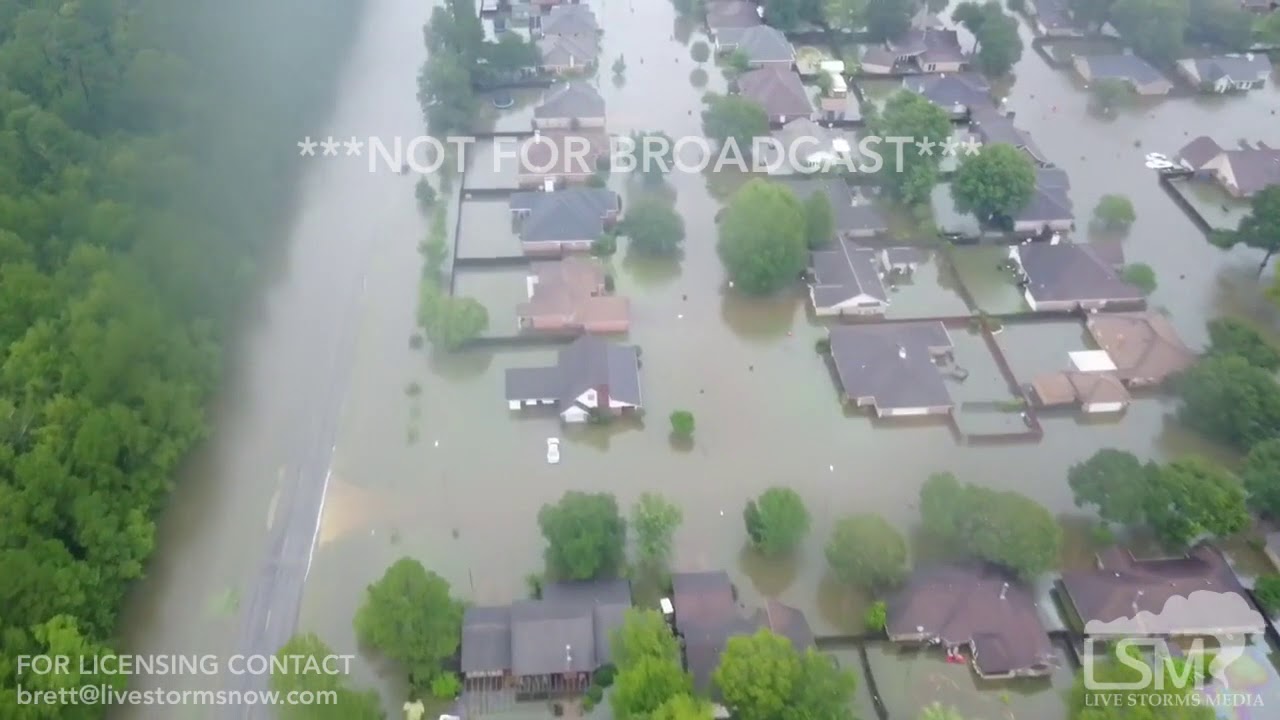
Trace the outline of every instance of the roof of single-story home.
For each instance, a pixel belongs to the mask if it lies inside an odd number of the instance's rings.
[[[968,72],[960,72],[940,75],[910,76],[903,80],[904,88],[921,95],[935,104],[950,112],[958,108],[963,109],[986,107],[991,104],[990,86],[980,74]]]
[[[738,604],[735,591],[727,573],[723,571],[676,573],[672,575],[673,600],[676,629],[683,638],[687,669],[693,677],[695,687],[701,692],[713,691],[712,675],[729,638],[740,635],[750,635],[762,628],[767,628],[789,639],[797,650],[803,652],[814,646],[813,634],[803,612],[774,600],[767,601],[765,608],[747,615]]]
[[[461,648],[461,669],[463,673],[509,672],[518,676],[540,675],[569,672],[590,672],[611,661],[610,634],[622,624],[624,612],[631,606],[631,589],[626,579],[550,583],[544,586],[541,600],[518,600],[507,607],[470,607],[464,612]]]
[[[1129,393],[1118,377],[1108,372],[1061,371],[1038,376],[1032,382],[1032,388],[1041,405],[1048,407],[1077,404],[1085,405],[1092,404],[1128,403],[1130,399]]]
[[[831,353],[844,394],[851,399],[871,398],[878,410],[948,407],[954,405],[942,375],[934,364],[933,355],[952,348],[952,341],[944,325],[936,321],[922,322],[895,322],[832,327],[829,331]]]
[[[1137,55],[1124,54],[1077,56],[1075,62],[1081,73],[1090,81],[1109,79],[1126,81],[1137,87],[1153,86],[1163,88],[1165,92],[1172,88],[1172,83],[1154,67]]]
[[[589,389],[606,386],[610,397],[637,407],[642,404],[638,352],[636,346],[611,343],[597,336],[586,333],[558,352],[557,363],[549,367],[510,368],[505,372],[506,400],[513,401],[556,400],[561,412],[575,404],[577,398]]]
[[[1243,54],[1235,54],[1219,55],[1202,58],[1191,58],[1178,61],[1178,65],[1186,72],[1201,83],[1214,83],[1224,78],[1237,82],[1256,82],[1265,81],[1273,70],[1267,54]]]
[[[1153,312],[1113,313],[1091,315],[1085,324],[1094,341],[1107,352],[1116,366],[1116,372],[1122,380],[1144,379],[1160,382],[1189,368],[1196,360],[1196,354],[1183,343],[1168,317]]]
[[[606,218],[618,212],[620,200],[618,194],[603,188],[571,188],[552,192],[526,191],[513,193],[508,200],[511,211],[526,214],[521,223],[519,232],[522,241],[528,243],[597,240],[604,232]]]
[[[887,604],[887,631],[890,639],[937,640],[947,646],[956,647],[972,644],[974,654],[974,666],[984,675],[1047,673],[1056,662],[1056,654],[1040,618],[1033,593],[1024,585],[994,567],[945,565],[915,571]]]
[[[715,34],[729,28],[743,28],[761,25],[760,9],[757,4],[743,0],[708,0],[705,5],[707,27]]]
[[[787,179],[779,181],[792,189],[801,202],[807,200],[813,193],[821,191],[827,194],[835,220],[835,230],[839,233],[867,233],[878,234],[888,231],[888,224],[884,214],[875,201],[852,188],[841,179],[807,178]]]
[[[735,51],[743,53],[752,64],[781,63],[794,61],[795,53],[791,44],[780,30],[766,25],[754,25],[731,33],[723,31],[718,36],[722,45],[732,45]]]
[[[600,29],[596,16],[588,5],[575,3],[556,5],[541,21],[541,30],[544,35],[589,35],[598,33]]]
[[[1113,302],[1140,301],[1144,298],[1141,291],[1120,279],[1112,267],[1097,257],[1088,245],[1065,242],[1055,243],[1033,242],[1017,247],[1014,253],[1026,276],[1028,293],[1039,302],[1071,302],[1104,301]]]
[[[524,141],[518,154],[519,170],[522,174],[551,176],[564,175],[589,175],[594,172],[600,159],[607,156],[610,148],[608,134],[601,128],[583,128],[575,130],[546,130],[538,132]]]
[[[811,252],[810,262],[814,277],[811,287],[814,303],[818,308],[831,307],[864,295],[887,305],[888,296],[878,273],[875,250],[859,247],[850,241],[836,238],[836,249]]]
[[[605,102],[597,90],[588,83],[579,81],[559,84],[551,88],[544,96],[542,102],[534,109],[534,117],[538,119],[566,119],[603,118],[605,114]]]
[[[542,65],[553,67],[584,66],[594,63],[598,59],[599,51],[597,43],[580,35],[568,35],[550,34],[538,39],[537,43],[542,59]]]
[[[1201,136],[1191,141],[1179,151],[1177,157],[1187,168],[1196,171],[1202,170],[1210,163],[1217,161],[1227,165],[1241,195],[1250,196],[1272,185],[1280,184],[1280,148],[1273,148],[1259,141],[1256,145],[1241,141],[1239,147],[1226,149],[1207,136]]]
[[[578,256],[567,256],[560,260],[535,263],[532,268],[531,295],[526,302],[519,304],[517,311],[519,317],[535,318],[547,316],[568,317],[576,324],[590,326],[602,323],[624,324],[629,321],[629,301],[625,297],[603,294],[601,290],[605,284],[606,273],[604,267],[595,259]]]
[[[770,117],[784,116],[789,117],[800,117],[812,115],[814,111],[812,103],[799,75],[794,70],[778,67],[766,67],[744,73],[737,81],[741,95],[750,99],[759,104]]]
[[[1084,625],[1085,635],[1151,635],[1212,634],[1217,631],[1240,633],[1264,632],[1266,622],[1249,602],[1244,588],[1220,551],[1203,542],[1181,557],[1154,559],[1137,559],[1125,548],[1112,547],[1097,555],[1097,570],[1065,572],[1062,577],[1062,586]]]
[[[1069,178],[1065,170],[1058,168],[1037,168],[1036,173],[1036,185],[1030,201],[1014,215],[1014,220],[1020,222],[1043,223],[1074,221],[1073,205],[1069,193]]]

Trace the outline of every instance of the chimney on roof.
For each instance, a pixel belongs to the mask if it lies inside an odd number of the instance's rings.
[[[1004,581],[1000,594],[1000,600],[1005,600],[1007,595],[1007,591],[1009,588],[1009,583]]]
[[[898,345],[898,356],[902,359],[906,359],[907,353],[905,346],[901,345]]]
[[[569,670],[572,666],[572,652],[571,645],[566,644],[565,648],[566,656],[566,670]]]

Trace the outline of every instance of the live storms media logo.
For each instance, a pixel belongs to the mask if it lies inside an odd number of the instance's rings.
[[[1085,689],[1100,695],[1120,691],[1156,691],[1146,699],[1153,702],[1166,687],[1170,692],[1169,704],[1236,704],[1230,700],[1215,701],[1214,695],[1237,694],[1223,686],[1229,667],[1245,656],[1250,634],[1261,633],[1266,621],[1244,598],[1233,592],[1222,593],[1200,590],[1185,596],[1170,597],[1160,613],[1138,610],[1134,615],[1109,621],[1090,620],[1085,625],[1085,638],[1082,659]],[[1106,663],[1118,663],[1126,668],[1124,681],[1115,679],[1115,673],[1101,672]],[[1143,593],[1139,590],[1133,604],[1136,611]],[[1163,637],[1183,636],[1179,640],[1166,641]],[[1101,700],[1096,705],[1111,704]]]

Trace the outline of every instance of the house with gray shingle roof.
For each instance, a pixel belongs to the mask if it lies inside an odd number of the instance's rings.
[[[1226,192],[1236,197],[1247,198],[1272,185],[1280,185],[1280,150],[1260,142],[1254,145],[1242,141],[1239,148],[1225,149],[1208,136],[1201,136],[1182,148],[1177,157],[1182,166],[1203,178],[1207,177],[1218,183]]]
[[[1144,304],[1144,297],[1140,290],[1121,280],[1110,264],[1098,257],[1090,245],[1065,242],[1031,242],[1010,248],[1009,257],[1019,270],[1025,299],[1033,311],[1058,311],[1091,310],[1116,307],[1141,308]]]
[[[793,70],[776,67],[766,67],[744,73],[738,80],[739,91],[742,96],[751,99],[762,107],[772,123],[784,124],[797,118],[813,118],[815,113],[813,105],[799,75]]]
[[[904,89],[919,94],[948,112],[955,119],[964,118],[974,109],[991,107],[992,100],[990,86],[980,74],[968,72],[960,72],[941,75],[908,77],[903,80]]]
[[[864,239],[887,233],[889,225],[884,214],[874,200],[855,190],[841,179],[816,178],[789,178],[779,181],[791,189],[802,202],[816,192],[825,193],[832,208],[837,236],[842,239]]]
[[[543,35],[572,35],[591,36],[598,35],[600,31],[600,26],[594,13],[588,5],[575,3],[559,5],[551,9],[549,13],[540,19],[540,30]]]
[[[1025,6],[1028,14],[1033,20],[1035,28],[1040,35],[1048,37],[1080,37],[1085,34],[1074,22],[1071,16],[1071,11],[1067,0],[1033,0]]]
[[[706,23],[711,37],[717,42],[721,41],[722,35],[733,36],[743,29],[763,24],[761,18],[762,8],[755,3],[744,0],[709,0],[705,4]]]
[[[1156,69],[1140,57],[1130,54],[1109,54],[1111,55],[1076,56],[1073,60],[1074,69],[1087,84],[1103,80],[1117,80],[1125,83],[1137,94],[1146,96],[1167,95],[1173,88],[1172,83]]]
[[[718,33],[715,38],[716,52],[727,53],[741,52],[748,59],[748,66],[753,68],[772,67],[790,68],[795,63],[795,52],[791,44],[780,30],[766,25],[756,25],[750,27]]]
[[[605,123],[605,103],[596,88],[586,82],[579,81],[556,85],[550,88],[534,111],[534,126],[540,128],[603,127]]]
[[[1042,234],[1048,232],[1065,232],[1074,228],[1073,205],[1069,195],[1069,178],[1064,170],[1057,168],[1041,168],[1036,170],[1036,185],[1029,203],[1012,216],[1012,230],[1019,234]]]
[[[888,296],[879,273],[876,250],[859,247],[849,240],[837,240],[835,249],[815,251],[810,254],[810,269],[811,279],[809,291],[812,306],[817,316],[883,315],[889,304]]]
[[[643,405],[639,372],[639,352],[635,346],[610,343],[598,336],[585,334],[559,352],[556,364],[548,367],[514,368],[506,370],[505,387],[506,397],[510,410],[541,406],[554,406],[564,423],[583,423],[593,416],[615,416],[640,410]]]
[[[967,66],[969,58],[960,45],[957,32],[953,30],[917,26],[879,46],[868,48],[861,60],[862,72],[870,74],[919,73],[947,73],[958,72]]]
[[[874,323],[833,327],[829,331],[830,352],[844,400],[857,407],[871,407],[878,418],[949,414],[955,406],[935,359],[950,352],[953,345],[945,326],[939,321]]]
[[[855,148],[856,136],[837,129],[823,127],[810,118],[804,117],[789,121],[781,128],[772,133],[771,138],[777,142],[777,146],[768,145],[768,151],[762,151],[760,159],[770,175],[781,176],[814,173],[856,167],[854,160],[857,156]]]
[[[616,222],[620,209],[620,197],[612,191],[601,188],[573,188],[548,192],[525,191],[513,193],[509,199],[509,206],[525,253],[531,255],[558,254],[569,251],[586,251]]]
[[[560,692],[581,692],[589,685],[594,672],[612,662],[611,634],[621,626],[632,601],[630,585],[625,579],[547,583],[539,600],[518,600],[508,606],[470,607],[464,611],[461,638],[460,668],[468,691],[495,690],[498,680],[509,678],[518,699],[537,698]]]
[[[1272,71],[1271,63],[1266,54],[1249,54],[1240,55],[1222,55],[1205,58],[1185,59],[1178,61],[1177,66],[1179,73],[1195,86],[1203,91],[1219,93],[1255,89],[1264,86]]]
[[[599,49],[597,41],[593,37],[578,35],[564,35],[552,34],[538,38],[536,44],[542,57],[540,67],[544,70],[560,74],[588,72],[598,61]]]
[[[970,107],[970,127],[982,144],[1009,144],[1026,153],[1035,164],[1043,168],[1052,164],[1036,144],[1030,135],[1016,126],[1012,117],[1000,112],[991,106]]]

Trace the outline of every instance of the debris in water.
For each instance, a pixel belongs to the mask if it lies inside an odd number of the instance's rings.
[[[834,472],[834,465],[829,465],[829,470],[830,472]]]
[[[678,314],[677,317],[677,319],[683,319],[683,314]]]
[[[720,510],[720,516],[724,516],[725,514],[724,510]]]
[[[434,442],[434,447],[439,447],[439,442],[440,441],[436,440]]]
[[[454,539],[458,539],[460,535],[460,533],[458,529],[453,527],[452,532],[452,536]]]

